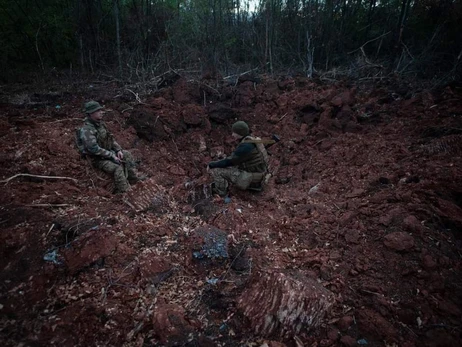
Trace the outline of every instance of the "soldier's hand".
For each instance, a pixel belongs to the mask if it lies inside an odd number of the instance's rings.
[[[119,158],[121,162],[122,161],[124,156],[123,153],[123,151],[121,150],[116,153],[116,154],[118,158],[118,160]]]
[[[113,155],[112,159],[115,163],[120,164],[121,164],[121,159],[118,159],[120,158],[116,155]]]

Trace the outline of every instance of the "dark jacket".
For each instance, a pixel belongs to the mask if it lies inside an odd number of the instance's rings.
[[[210,168],[224,168],[232,166],[237,166],[241,170],[253,173],[265,173],[267,170],[267,165],[263,155],[255,143],[248,142],[246,141],[251,141],[252,137],[248,136],[242,139],[237,147],[233,153],[228,157],[222,160],[208,163]]]

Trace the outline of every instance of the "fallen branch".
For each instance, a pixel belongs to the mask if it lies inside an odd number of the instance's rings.
[[[231,268],[242,252],[246,247],[247,246],[243,245],[238,253],[229,265],[225,273],[221,276],[220,281],[223,281]]]
[[[347,54],[351,54],[359,50],[363,50],[364,46],[365,46],[370,43],[379,39],[391,33],[391,31],[388,31],[388,32],[381,35],[364,43],[363,45],[356,49],[352,51],[348,52],[347,53]]]
[[[34,175],[30,174],[17,174],[4,180],[1,180],[0,183],[4,183],[7,184],[12,180],[15,178],[20,177],[30,177],[46,179],[60,179],[73,180],[74,182],[78,182],[78,180],[74,178],[69,177],[53,176]]]
[[[45,239],[53,229],[55,226],[55,225],[53,222],[47,233],[45,236]]]
[[[126,88],[125,90],[131,93],[135,96],[136,101],[140,104],[142,104],[147,105],[143,102],[142,102],[139,96],[139,94],[134,92],[130,89]]]
[[[285,113],[282,117],[279,118],[277,122],[279,122],[284,119],[287,115],[289,113]]]
[[[208,91],[212,91],[219,97],[223,96],[222,95],[218,90],[205,83],[192,79],[187,81],[191,83],[195,83],[197,84],[201,87],[205,87],[206,88],[210,90]]]
[[[24,206],[28,207],[61,207],[72,206],[69,204],[31,204],[27,205]],[[50,228],[49,232],[53,229],[51,228]],[[53,223],[52,228],[54,225]],[[47,234],[48,236],[48,233]]]
[[[77,120],[81,121],[84,119],[80,118],[65,118],[63,119],[57,120],[49,122],[48,121],[48,125],[50,123],[55,123],[69,121],[77,121]]]

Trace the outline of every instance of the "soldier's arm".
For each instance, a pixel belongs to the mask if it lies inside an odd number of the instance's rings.
[[[98,145],[95,132],[90,129],[86,128],[83,128],[81,134],[82,143],[85,149],[88,153],[88,154],[102,157],[107,159],[111,159],[114,155],[112,151],[107,150],[103,148]]]
[[[115,152],[122,151],[122,148],[114,139],[112,148]]]
[[[209,168],[224,168],[232,166],[236,166],[247,159],[247,156],[251,153],[255,146],[254,144],[250,143],[241,143],[231,155],[231,156],[219,161],[209,163]]]

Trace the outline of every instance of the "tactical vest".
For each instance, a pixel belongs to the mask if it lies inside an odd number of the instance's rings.
[[[240,143],[251,143],[255,144],[255,147],[249,155],[248,159],[239,165],[238,169],[253,173],[266,173],[268,168],[268,155],[263,143],[260,143],[261,139],[257,137],[250,136],[246,136]]]
[[[111,150],[114,142],[114,138],[112,134],[108,130],[103,121],[97,124],[86,118],[83,128],[76,129],[76,145],[80,153],[84,155],[88,154],[85,149],[82,137],[84,128],[89,129],[93,132],[96,132],[96,138],[98,146],[102,148],[107,150]]]
[[[97,132],[97,142],[100,147],[109,150],[112,148],[114,139],[113,136],[108,130],[103,122],[98,123],[100,124],[93,124],[93,125]]]

